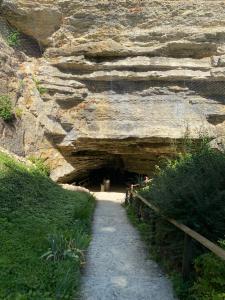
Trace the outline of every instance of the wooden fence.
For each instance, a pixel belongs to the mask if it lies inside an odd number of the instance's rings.
[[[220,247],[203,236],[185,225],[177,222],[176,220],[165,217],[161,212],[160,209],[150,202],[134,191],[134,187],[139,185],[132,185],[129,191],[129,197],[133,197],[137,199],[143,204],[144,204],[151,209],[162,216],[162,217],[170,223],[177,227],[179,230],[183,231],[185,235],[184,240],[184,246],[182,264],[182,274],[184,279],[188,279],[191,267],[192,256],[191,252],[192,244],[192,239],[196,240],[198,242],[206,248],[208,249],[220,258],[225,261],[225,250]]]

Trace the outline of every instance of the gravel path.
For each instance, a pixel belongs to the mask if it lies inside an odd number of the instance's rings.
[[[116,299],[127,300],[174,300],[171,284],[154,261],[148,259],[146,249],[135,228],[129,222],[124,209],[120,204],[124,201],[124,194],[120,193],[107,193],[95,193],[97,200],[97,206],[94,217],[93,232],[93,239],[88,251],[86,268],[82,281],[82,299],[87,300],[112,300]]]

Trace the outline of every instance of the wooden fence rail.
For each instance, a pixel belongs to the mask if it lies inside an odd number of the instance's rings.
[[[135,186],[131,186],[130,193],[130,195],[138,199],[147,206],[159,214],[170,223],[172,224],[185,233],[184,244],[183,258],[182,265],[182,271],[183,277],[184,279],[188,278],[189,272],[190,272],[190,268],[192,256],[191,257],[192,239],[194,239],[195,240],[208,249],[220,258],[225,261],[225,250],[220,247],[192,229],[185,225],[180,223],[173,219],[168,218],[161,213],[160,209],[138,194],[134,192],[133,187]]]

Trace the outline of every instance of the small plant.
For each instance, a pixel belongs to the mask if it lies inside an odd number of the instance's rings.
[[[197,278],[195,283],[191,290],[193,294],[196,298],[194,299],[205,300],[225,300],[225,262],[211,253],[207,253],[198,257],[195,261],[195,267]],[[222,243],[219,244],[224,247]]]
[[[14,109],[14,112],[16,117],[21,119],[21,118],[23,114],[23,110],[21,108],[17,107]]]
[[[143,186],[144,182],[144,176],[140,175],[139,173],[137,176],[136,174],[136,180],[137,184],[140,184],[138,185]]]
[[[50,246],[48,251],[41,256],[42,259],[51,260],[55,262],[67,259],[74,259],[78,261],[79,261],[82,256],[83,258],[83,254],[82,251],[77,248],[74,240],[70,238],[68,240],[64,235],[60,234],[53,234],[48,237],[48,239]]]
[[[23,91],[23,90],[25,86],[24,80],[22,79],[20,79],[19,82],[19,90],[22,91]]]
[[[39,86],[37,88],[41,96],[42,95],[43,95],[47,93],[47,89],[43,87]]]
[[[29,159],[36,167],[40,173],[41,173],[46,176],[49,176],[50,174],[50,169],[48,165],[46,165],[45,160],[43,158],[32,156],[30,156]]]
[[[13,31],[9,34],[7,38],[7,42],[10,47],[15,47],[20,45],[21,44],[20,37],[20,33],[16,30]]]
[[[33,77],[33,82],[34,80],[37,89],[41,96],[42,95],[43,95],[47,93],[48,91],[46,88],[42,87],[40,81],[37,79]]]
[[[1,118],[5,121],[9,121],[11,120],[13,116],[13,112],[12,103],[10,97],[7,95],[4,95],[0,96],[0,118]]]

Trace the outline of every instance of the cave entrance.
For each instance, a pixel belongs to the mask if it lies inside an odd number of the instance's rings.
[[[100,191],[101,187],[101,183],[102,185],[105,178],[110,180],[110,191],[115,192],[125,192],[127,187],[131,184],[136,184],[140,175],[134,172],[130,172],[120,168],[115,168],[108,166],[104,167],[98,169],[90,170],[88,174],[84,179],[79,182],[80,185],[83,185],[92,191]]]

